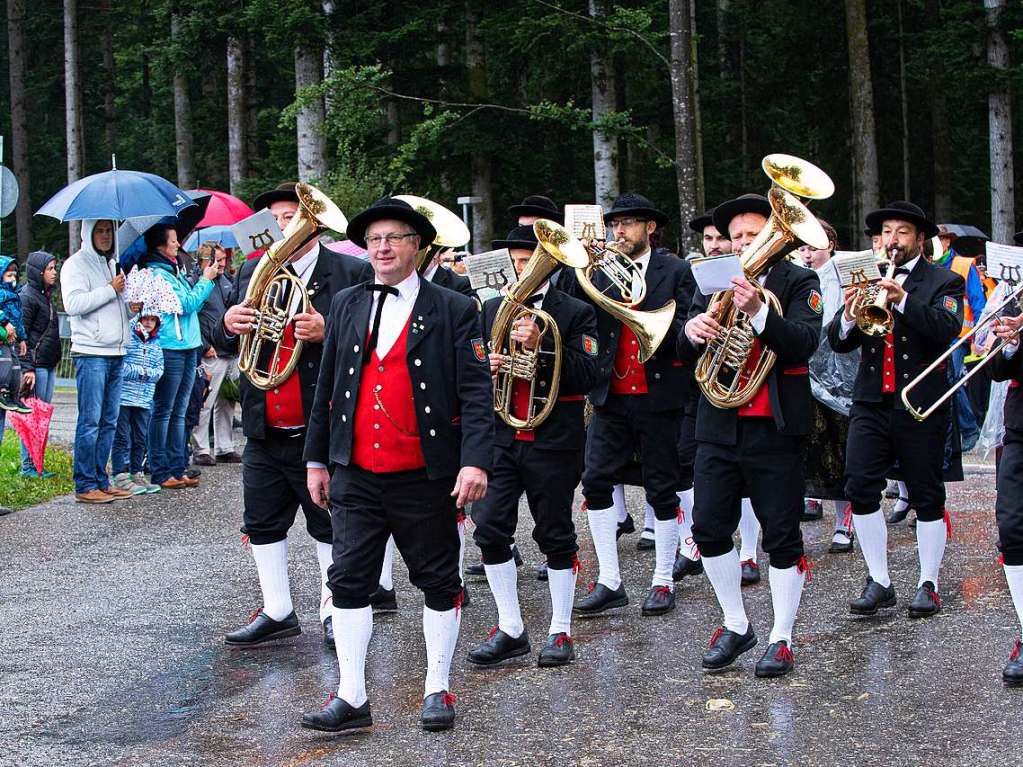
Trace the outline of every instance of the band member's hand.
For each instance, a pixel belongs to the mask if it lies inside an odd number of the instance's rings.
[[[330,477],[326,468],[319,468],[307,467],[307,489],[313,502],[322,508],[327,509],[329,504],[329,493]]]
[[[490,373],[493,378],[497,373],[501,365],[505,362],[509,360],[509,356],[496,353],[490,353],[489,356]]]
[[[463,508],[468,503],[482,499],[486,495],[488,481],[486,472],[476,467],[466,466],[461,469],[457,477],[451,496],[456,498],[456,508]]]
[[[685,333],[690,339],[700,343],[706,343],[716,338],[722,329],[716,318],[716,313],[720,304],[716,302],[710,306],[708,311],[698,315],[689,320],[685,327]]]
[[[325,323],[323,315],[315,311],[314,307],[310,307],[310,313],[302,313],[295,315],[295,338],[304,342],[320,343],[324,340],[325,334]]]
[[[899,305],[907,293],[895,279],[881,279],[879,283],[880,289],[887,290],[887,301],[892,305]]]
[[[992,324],[992,333],[999,338],[1012,342],[1018,341],[1021,325],[1023,325],[1023,315],[1013,317],[1002,317],[996,320]]]
[[[848,287],[844,289],[843,299],[844,303],[844,317],[848,322],[852,322],[856,319],[855,314],[857,301],[860,291],[858,287]]]
[[[250,333],[256,320],[257,312],[256,310],[243,304],[238,304],[228,309],[225,315],[223,322],[225,328],[234,335],[246,335]]]
[[[750,316],[755,315],[760,309],[763,304],[759,291],[744,277],[733,277],[731,281],[733,285],[733,301],[738,308]]]
[[[532,319],[525,317],[520,317],[513,325],[510,337],[514,340],[522,344],[528,350],[534,350],[538,346],[540,335],[539,328],[536,323]]]
[[[122,292],[125,286],[125,277],[123,273],[119,273],[111,280],[110,284],[118,294]]]

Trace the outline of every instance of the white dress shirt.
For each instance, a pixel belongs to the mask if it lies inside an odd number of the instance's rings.
[[[382,358],[387,354],[402,332],[409,319],[420,289],[420,277],[414,269],[411,274],[401,282],[394,286],[399,291],[399,295],[387,295],[383,307],[378,335],[375,346],[378,356]],[[369,315],[370,323],[375,315],[377,304],[384,294],[374,291]],[[379,279],[375,279],[375,284],[381,284]]]
[[[916,266],[920,258],[919,255],[897,268],[909,270],[905,273],[897,274],[894,277],[895,281],[901,286]],[[850,321],[846,317],[844,307],[843,308],[841,318],[841,323],[840,338],[846,338],[856,323],[855,319]],[[898,304],[894,304],[892,308],[901,314],[904,313],[905,305],[908,293],[904,293],[903,297]]]
[[[435,263],[430,266],[423,274],[423,279],[430,282],[434,282],[434,277],[441,265]]]

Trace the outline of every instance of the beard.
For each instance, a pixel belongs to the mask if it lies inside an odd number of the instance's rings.
[[[647,250],[649,246],[649,240],[645,239],[637,241],[627,240],[623,239],[615,242],[615,247],[628,257],[634,258]]]
[[[900,266],[911,260],[919,255],[921,250],[919,245],[915,244],[908,247],[898,245],[888,249],[888,254],[892,256],[896,266]]]

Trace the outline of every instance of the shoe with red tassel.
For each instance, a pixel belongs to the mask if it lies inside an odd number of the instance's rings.
[[[1019,687],[1023,686],[1023,658],[1020,657],[1021,644],[1021,640],[1016,639],[1007,663],[1003,670],[1002,678],[1006,687]]]
[[[770,644],[762,657],[755,666],[755,676],[761,678],[771,678],[783,676],[791,672],[794,667],[794,656],[787,642],[782,640]]]
[[[425,696],[421,712],[421,726],[428,731],[441,731],[451,729],[454,725],[456,713],[454,705],[457,697],[446,690]]]

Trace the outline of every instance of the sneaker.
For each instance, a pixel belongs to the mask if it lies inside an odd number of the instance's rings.
[[[155,493],[160,492],[160,486],[152,483],[147,480],[143,472],[140,471],[133,474],[132,479],[133,483],[138,486],[143,487],[147,493]]]
[[[19,397],[15,397],[12,401],[14,406],[13,410],[20,413],[25,414],[29,414],[33,412],[31,407],[24,403]]]
[[[115,475],[113,483],[114,488],[131,493],[133,495],[138,495],[146,493],[146,489],[135,484],[129,472],[122,472]]]
[[[0,410],[19,412],[18,407],[10,395],[8,388],[0,388]]]
[[[41,474],[33,469],[24,469],[20,472],[22,477],[49,479],[54,477],[55,473],[45,470]]]

